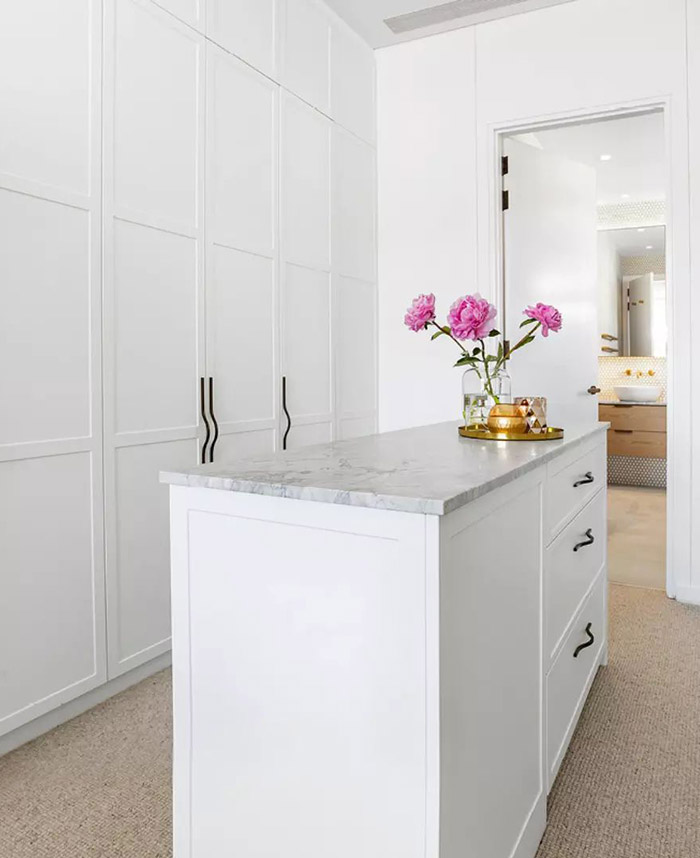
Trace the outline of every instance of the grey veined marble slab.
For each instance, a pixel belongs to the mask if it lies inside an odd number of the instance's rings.
[[[564,440],[544,442],[482,441],[460,438],[456,422],[450,422],[370,436],[290,451],[265,458],[217,463],[182,471],[163,471],[160,481],[176,485],[416,513],[444,515],[536,468],[595,435],[606,431],[608,423],[592,423],[585,427],[567,428]]]

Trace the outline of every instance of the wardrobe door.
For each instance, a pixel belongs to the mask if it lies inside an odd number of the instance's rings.
[[[170,649],[168,490],[159,483],[159,470],[197,464],[200,414],[199,379],[203,374],[202,213],[203,199],[204,49],[202,37],[147,0],[107,0],[105,25],[104,150],[104,311],[106,544],[109,676],[114,677]]]
[[[330,149],[332,122],[289,93],[285,93],[282,100],[281,159],[281,219],[282,287],[281,307],[282,373],[286,380],[284,401],[290,421],[282,414],[282,437],[287,436],[287,448],[292,448],[331,440],[333,431],[331,339],[331,242]]]
[[[333,234],[332,238],[335,312],[334,317],[334,340],[336,347],[336,410],[338,435],[343,439],[376,432],[376,266],[375,189],[375,149],[337,125],[334,129],[332,154],[333,166]]]
[[[0,102],[4,122],[0,138],[0,538],[0,735],[5,733],[94,688],[105,680],[101,438],[100,287],[100,4],[85,0],[29,0],[4,5],[0,40]]]
[[[213,378],[213,409],[220,432],[212,453],[215,461],[274,451],[276,423],[277,363],[277,292],[278,270],[277,228],[278,185],[278,119],[279,91],[277,85],[216,46],[207,45],[207,251],[207,374]]]

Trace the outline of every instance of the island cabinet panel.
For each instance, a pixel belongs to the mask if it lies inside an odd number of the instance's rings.
[[[426,586],[424,517],[209,491],[197,492],[194,506],[177,489],[173,498],[173,533],[186,532],[187,560],[175,546],[174,589],[174,626],[178,653],[175,677],[176,731],[175,794],[177,858],[207,858],[217,855],[323,858],[424,858],[425,830],[426,740]],[[190,653],[186,669],[182,652]]]
[[[543,711],[541,685],[542,543],[543,469],[445,517],[441,523],[440,623],[440,717],[441,751],[440,858],[507,858],[533,855],[545,827],[545,789],[542,766]]]
[[[551,445],[468,445],[457,437],[452,423],[300,450],[239,467],[219,466],[161,475],[171,486],[171,531],[174,692],[174,858],[273,858],[534,858],[546,825],[546,799],[597,671],[607,656],[604,496],[605,426],[597,426]],[[553,498],[566,496],[562,481],[578,479],[580,466],[598,468],[597,491],[569,504],[567,524],[552,538]],[[579,531],[592,527],[596,539],[574,553]],[[548,629],[561,641],[551,653]]]

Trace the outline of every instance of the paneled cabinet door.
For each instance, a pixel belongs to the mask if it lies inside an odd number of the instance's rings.
[[[100,311],[100,173],[99,152],[100,22],[99,4],[84,0],[59,5],[51,0],[4,4],[0,37],[0,101],[3,117],[0,152],[0,495],[0,732],[4,734],[89,691],[105,681],[103,532],[102,522]]]
[[[198,387],[203,368],[202,304],[202,225],[204,134],[204,39],[147,0],[110,0],[106,4],[105,34],[104,201],[104,299],[106,543],[109,673],[114,677],[170,649],[170,608],[167,487],[159,485],[159,470],[196,464],[199,427]]]
[[[207,206],[207,294],[206,298],[207,374],[213,378],[214,410],[220,433],[213,452],[214,461],[273,451],[275,438],[277,278],[278,132],[279,87],[215,45],[207,45],[207,142],[206,146]]]
[[[281,299],[282,373],[286,379],[286,406],[290,416],[291,428],[283,415],[281,427],[289,448],[327,441],[332,437],[331,288],[330,226],[331,222],[330,147],[332,123],[318,112],[286,92],[282,99],[281,138]]]

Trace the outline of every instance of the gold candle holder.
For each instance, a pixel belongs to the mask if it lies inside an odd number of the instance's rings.
[[[527,431],[527,410],[523,405],[509,404],[499,404],[493,406],[490,411],[487,422],[488,429],[493,433],[522,434]]]

